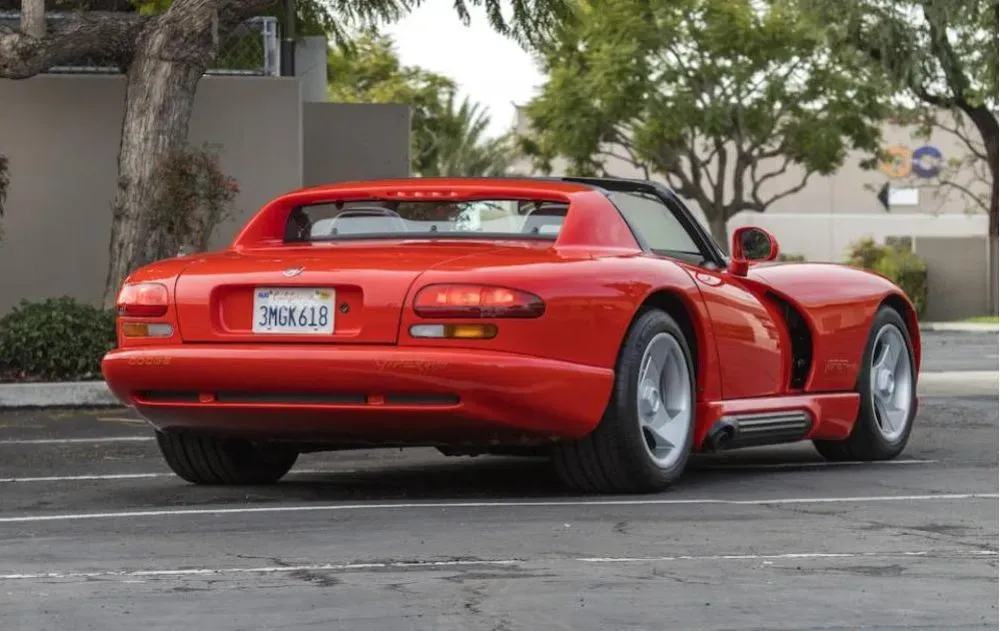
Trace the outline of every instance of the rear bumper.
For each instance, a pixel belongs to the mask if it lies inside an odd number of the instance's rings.
[[[518,442],[524,439],[576,438],[587,434],[597,425],[609,400],[614,371],[535,357],[485,351],[374,346],[336,347],[274,344],[265,346],[193,344],[113,350],[103,358],[102,370],[111,392],[164,432],[184,429],[229,434],[248,434],[275,439],[351,443],[450,443],[466,441]]]

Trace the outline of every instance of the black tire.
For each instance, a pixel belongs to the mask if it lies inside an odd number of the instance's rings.
[[[264,485],[276,483],[292,468],[298,457],[298,451],[281,446],[242,440],[178,433],[168,433],[156,432],[157,444],[165,460],[173,472],[186,481],[201,485]]]
[[[553,451],[553,462],[558,476],[567,486],[580,493],[650,493],[664,491],[681,475],[689,459],[693,440],[696,396],[696,376],[690,348],[682,329],[672,317],[660,310],[650,309],[640,313],[631,326],[619,354],[612,396],[603,418],[593,432],[579,440],[557,444]],[[643,433],[639,425],[637,396],[640,364],[648,344],[659,332],[673,336],[683,351],[688,367],[691,409],[691,419],[681,457],[669,468],[660,467],[647,452]]]
[[[884,305],[876,314],[867,341],[855,389],[861,399],[858,416],[849,436],[843,440],[814,440],[813,444],[820,455],[831,461],[878,461],[895,459],[905,449],[911,433],[916,410],[916,367],[912,341],[906,323],[896,310]],[[871,382],[872,359],[878,332],[888,325],[896,328],[902,336],[909,358],[912,388],[910,410],[905,422],[905,427],[900,437],[890,442],[880,430],[873,400]]]

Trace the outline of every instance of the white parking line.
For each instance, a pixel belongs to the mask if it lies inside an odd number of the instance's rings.
[[[772,469],[776,470],[836,467],[849,465],[864,466],[936,464],[940,461],[911,459],[907,460],[867,462],[832,462],[768,463],[756,464],[750,463],[734,464],[700,465],[691,470],[733,470]],[[0,478],[0,484],[88,481],[111,481],[137,479],[174,478],[175,474],[168,472],[151,472],[149,473],[100,474],[89,474],[61,476],[12,477]],[[302,469],[289,472],[288,476],[353,474],[363,471],[359,469]]]
[[[552,508],[568,506],[646,506],[669,505],[736,505],[757,506],[805,504],[940,501],[999,499],[1000,493],[964,493],[960,494],[940,494],[808,498],[784,498],[739,500],[707,498],[673,499],[585,500],[545,501],[496,501],[478,502],[464,501],[442,502],[375,503],[277,506],[246,506],[230,508],[201,508],[122,511],[95,513],[71,513],[44,515],[27,515],[11,517],[0,517],[0,523],[22,523],[153,517],[169,517],[268,513],[368,511],[378,511],[408,509],[453,509],[539,507]]]
[[[144,442],[156,440],[154,436],[121,436],[117,437],[83,438],[37,439],[0,439],[0,445],[34,445],[57,444],[93,444],[123,442]]]
[[[65,476],[10,477],[6,478],[0,478],[0,484],[5,483],[59,482],[82,481],[110,481],[136,479],[169,478],[178,478],[175,474],[168,472],[151,472],[146,473],[102,474],[88,474]],[[356,473],[360,470],[353,469],[325,470],[304,469],[291,471],[288,476],[301,475]]]
[[[789,469],[821,468],[851,466],[878,466],[901,465],[930,464],[938,463],[938,460],[906,459],[902,460],[878,461],[869,462],[859,461],[826,461],[779,463],[753,463],[749,462],[718,464],[699,464],[691,468],[694,470],[739,470],[762,469],[774,469],[778,470]]]
[[[192,577],[205,576],[271,574],[326,571],[333,572],[396,569],[401,570],[454,568],[458,567],[509,566],[522,568],[570,564],[639,564],[677,562],[708,562],[749,561],[769,565],[775,562],[832,559],[878,558],[959,558],[968,559],[997,557],[996,550],[927,550],[888,552],[819,552],[764,554],[688,555],[645,557],[584,557],[541,559],[503,559],[343,563],[330,563],[287,566],[163,569],[75,572],[20,573],[0,574],[0,581],[71,579]]]

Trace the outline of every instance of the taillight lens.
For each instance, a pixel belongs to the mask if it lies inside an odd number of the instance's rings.
[[[418,292],[414,300],[414,309],[418,316],[426,318],[533,318],[541,316],[545,309],[545,304],[539,297],[528,292],[504,287],[462,284],[442,284],[427,286]]]
[[[169,294],[166,286],[159,283],[138,283],[124,285],[120,291],[116,303],[118,315],[137,317],[155,317],[164,315],[168,308]]]

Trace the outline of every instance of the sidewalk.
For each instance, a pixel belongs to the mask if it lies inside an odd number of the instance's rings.
[[[1000,328],[997,324],[962,322],[920,322],[920,328],[922,331],[945,332],[960,332],[983,333],[997,333]]]

